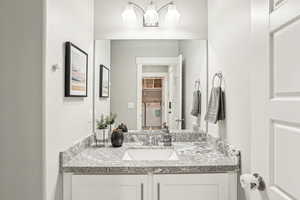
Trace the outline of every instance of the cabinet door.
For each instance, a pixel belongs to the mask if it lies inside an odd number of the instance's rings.
[[[146,176],[140,175],[142,176],[130,175],[73,175],[72,178],[71,196],[71,200],[147,200],[147,185]]]
[[[235,183],[230,183],[230,178],[228,174],[192,174],[188,175],[154,175],[154,196],[153,200],[216,200],[236,200],[236,192],[231,192],[229,188],[234,187]],[[232,179],[232,181],[236,181],[236,179]]]

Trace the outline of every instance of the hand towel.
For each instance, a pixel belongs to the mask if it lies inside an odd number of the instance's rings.
[[[218,116],[217,120],[225,120],[225,93],[221,88],[220,91],[221,89],[220,94],[219,105],[219,109]]]
[[[221,87],[213,87],[211,91],[210,98],[207,111],[205,118],[205,120],[212,123],[216,123],[218,121],[218,117],[220,105],[220,97],[222,90],[221,92]]]
[[[222,89],[221,87],[213,87],[211,91],[209,103],[207,112],[205,118],[206,121],[213,123],[217,123],[217,121],[221,120],[225,120],[225,93]]]
[[[196,90],[195,92],[194,90],[193,97],[192,108],[191,115],[197,117],[201,114],[201,94],[200,90]]]

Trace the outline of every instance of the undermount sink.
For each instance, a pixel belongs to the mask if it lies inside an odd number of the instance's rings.
[[[127,149],[122,159],[125,160],[141,160],[139,161],[145,160],[149,161],[150,160],[178,160],[178,157],[176,153],[173,149],[164,149],[146,148],[140,149]]]

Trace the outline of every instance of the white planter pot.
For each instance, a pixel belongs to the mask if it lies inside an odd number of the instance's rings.
[[[97,129],[95,133],[95,137],[94,137],[96,145],[97,146],[99,146],[101,143],[101,145],[105,145],[106,141],[108,140],[109,130],[110,129]]]

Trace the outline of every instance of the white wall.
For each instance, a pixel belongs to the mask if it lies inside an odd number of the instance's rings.
[[[200,124],[201,128],[205,129],[206,124],[204,118],[206,111],[206,103],[207,94],[206,90],[207,80],[207,55],[206,40],[183,40],[179,42],[179,53],[183,55],[183,112],[185,121],[184,122],[186,129],[192,129],[194,124]],[[193,93],[195,90],[195,81],[200,79],[201,85],[200,89],[201,93],[201,114],[198,118],[191,116],[192,105],[193,99]]]
[[[250,14],[251,8],[250,1],[230,0],[225,1],[219,0],[210,0],[208,3],[208,28],[209,50],[209,82],[211,85],[211,79],[214,73],[220,70],[222,71],[225,78],[226,108],[226,122],[218,127],[213,125],[209,125],[209,131],[211,134],[218,135],[225,138],[229,142],[241,150],[242,154],[242,173],[249,172],[250,170],[250,145],[251,131],[250,88],[250,36],[251,32],[250,27]],[[244,195],[240,193],[239,196],[239,200],[245,199]]]
[[[92,133],[92,118],[93,106],[92,102],[93,54],[93,10],[93,0],[47,0],[47,38],[45,76],[45,98],[46,102],[45,113],[46,119],[45,136],[46,186],[46,200],[62,199],[61,194],[61,178],[59,175],[59,152],[64,150],[72,145],[77,141]],[[89,54],[89,60],[88,81],[89,89],[87,98],[64,98],[64,43],[69,40]],[[62,68],[55,72],[51,70],[53,64],[58,64]]]
[[[178,55],[178,41],[172,40],[114,40],[111,44],[111,112],[118,113],[117,121],[126,123],[129,129],[137,129],[136,118],[136,103],[137,95],[136,97],[137,85],[137,72],[136,57],[174,57]],[[131,109],[128,109],[128,103],[132,101],[135,105],[135,108]]]
[[[114,39],[118,39],[120,36],[124,37],[128,37],[128,39],[136,39],[136,37],[141,39],[150,38],[155,38],[160,39],[162,36],[169,40],[173,35],[174,39],[178,39],[178,36],[185,36],[189,35],[199,39],[207,39],[207,0],[177,0],[176,3],[178,11],[181,13],[181,20],[179,25],[175,29],[157,28],[137,28],[131,29],[125,26],[123,23],[121,15],[128,1],[122,0],[95,0],[95,39],[101,39],[114,37]],[[143,6],[146,6],[148,1],[142,0],[135,0],[133,1]],[[170,2],[166,0],[161,1],[155,1],[157,6],[159,7],[165,3]]]
[[[108,98],[101,98],[99,97],[100,77],[100,65],[102,64],[110,69],[111,61],[110,62],[111,57],[110,40],[96,40],[95,43],[95,63],[94,68],[95,66],[94,73],[95,81],[94,85],[95,93],[95,102],[94,106],[95,112],[95,121],[100,119],[102,114],[104,115],[104,116],[109,114],[110,112],[110,97]]]
[[[43,174],[42,157],[43,152],[42,145],[42,90],[43,84],[42,80],[43,52],[43,10],[44,6],[43,1],[37,0],[29,0],[25,1],[13,0],[0,0],[0,7],[0,95],[0,181],[0,200],[41,200],[43,195],[42,172]]]
[[[161,72],[168,73],[168,67],[170,66],[164,65],[152,65],[146,66],[148,65],[143,65],[142,68],[142,73],[159,73]]]

